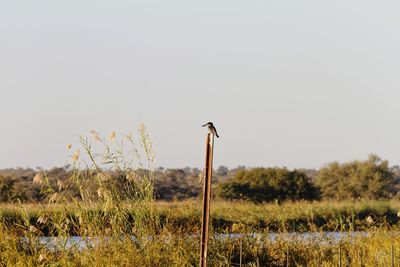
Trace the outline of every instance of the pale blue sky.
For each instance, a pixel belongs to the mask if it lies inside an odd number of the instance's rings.
[[[92,128],[107,135],[112,131],[123,132],[134,131],[140,122],[146,123],[155,145],[157,165],[168,167],[203,167],[205,129],[199,127],[206,121],[213,120],[221,136],[216,142],[215,165],[279,166],[317,168],[333,160],[344,161],[366,158],[369,153],[376,153],[393,165],[400,164],[400,67],[400,1],[227,1],[150,1],[82,1],[16,1],[0,2],[0,85],[1,101],[0,168],[23,166],[61,167],[67,159],[66,144],[77,142],[79,134],[87,134]]]

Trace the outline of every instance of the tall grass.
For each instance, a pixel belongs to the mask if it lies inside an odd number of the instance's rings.
[[[0,239],[0,266],[193,266],[198,265],[200,210],[197,200],[181,202],[153,202],[154,175],[153,171],[154,155],[152,143],[142,124],[137,135],[127,134],[118,138],[114,132],[107,138],[94,131],[91,137],[80,137],[80,147],[71,147],[71,175],[67,181],[60,181],[55,185],[50,184],[44,172],[35,178],[35,182],[42,184],[42,192],[49,204],[14,204],[1,206]],[[220,201],[211,203],[213,225],[210,234],[208,266],[237,266],[241,260],[244,266],[337,266],[340,248],[344,265],[387,266],[391,263],[391,249],[394,248],[395,261],[400,254],[400,237],[392,230],[397,228],[396,214],[400,204],[396,202],[370,202],[364,203],[342,202],[286,202],[281,205],[271,204],[257,205],[245,202],[227,202]],[[322,232],[326,230],[369,230],[371,234],[354,237],[350,235],[339,242],[333,238],[321,235],[305,238],[287,235],[279,235],[271,238],[271,232],[311,231]],[[71,243],[71,235],[80,235],[83,239],[78,243]],[[117,173],[122,182],[111,179],[110,172]],[[48,243],[43,242],[43,236],[56,237]],[[369,215],[374,222],[366,222]],[[230,237],[222,234],[239,234]],[[94,185],[96,190],[87,188]]]
[[[114,132],[107,139],[95,131],[91,131],[92,137],[80,136],[80,147],[77,147],[71,155],[71,175],[67,181],[58,181],[56,187],[50,184],[44,172],[35,177],[34,182],[42,185],[42,193],[50,205],[56,205],[56,210],[42,209],[37,210],[35,216],[22,205],[19,206],[19,216],[13,221],[8,221],[2,216],[1,228],[6,235],[6,241],[12,242],[13,246],[2,246],[8,251],[7,247],[16,248],[20,245],[17,241],[24,237],[23,248],[27,248],[31,255],[37,254],[38,250],[45,249],[38,242],[40,236],[47,235],[59,237],[62,247],[66,249],[68,237],[72,234],[89,237],[107,237],[108,242],[121,241],[134,235],[138,244],[146,241],[149,236],[154,236],[159,230],[159,218],[152,203],[153,197],[154,175],[153,171],[154,153],[152,143],[144,125],[140,125],[137,135],[127,134],[118,139]],[[112,180],[109,172],[118,172],[120,181]],[[127,209],[123,207],[123,201],[128,201],[133,208]],[[79,197],[75,197],[71,193],[71,188],[78,192]],[[96,186],[95,190],[88,190],[89,185]],[[9,253],[3,251],[1,260]],[[90,193],[94,191],[98,194]]]
[[[271,241],[266,232],[256,236],[249,233],[253,230],[241,228],[242,232],[248,230],[248,235],[244,235],[233,238],[228,238],[212,235],[209,244],[209,266],[238,266],[241,259],[243,266],[307,266],[338,266],[340,249],[343,266],[391,266],[391,251],[393,245],[395,266],[399,265],[400,245],[400,239],[398,235],[391,232],[375,232],[365,236],[344,238],[340,243],[336,240],[321,236],[308,239],[292,237],[279,236]],[[5,266],[194,266],[198,264],[198,253],[199,241],[197,237],[181,234],[179,230],[167,227],[151,238],[144,239],[139,242],[127,236],[100,238],[88,243],[86,248],[82,249],[77,246],[64,247],[60,246],[52,247],[40,243],[34,234],[29,242],[21,241],[21,238],[2,226],[0,237],[0,265]]]

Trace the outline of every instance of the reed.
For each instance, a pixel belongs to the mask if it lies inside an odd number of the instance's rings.
[[[42,193],[47,199],[48,204],[1,204],[0,209],[0,266],[194,266],[198,264],[199,251],[200,205],[199,200],[176,202],[155,202],[153,197],[154,175],[153,171],[154,153],[151,141],[144,126],[140,126],[137,136],[132,134],[124,135],[119,139],[114,131],[108,139],[93,131],[91,137],[80,137],[80,148],[71,148],[72,175],[69,179],[52,186],[43,172],[34,181],[42,185]],[[285,202],[281,205],[275,204],[254,204],[246,202],[229,202],[217,200],[211,203],[212,225],[210,235],[208,261],[210,266],[239,266],[240,262],[245,266],[337,266],[339,261],[339,248],[343,266],[390,266],[394,260],[397,266],[400,253],[400,238],[397,232],[397,212],[400,207],[400,201],[331,202]],[[339,241],[333,237],[324,235],[325,231],[340,231],[350,233]],[[125,179],[122,187],[108,175],[109,171],[121,173],[120,179]],[[294,231],[299,232],[319,232],[306,238],[289,233]],[[355,230],[369,232],[358,236],[350,235]],[[82,236],[78,244],[71,241],[74,235]],[[73,197],[70,193],[72,188],[78,192],[79,197]],[[88,184],[96,186],[95,190],[88,190]]]

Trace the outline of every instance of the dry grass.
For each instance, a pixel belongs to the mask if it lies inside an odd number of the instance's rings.
[[[92,132],[95,145],[87,138],[81,137],[82,147],[75,150],[81,153],[71,155],[74,171],[68,183],[52,188],[44,175],[35,180],[43,186],[43,192],[47,197],[49,204],[0,204],[0,266],[194,266],[198,264],[200,209],[199,200],[179,202],[153,202],[153,177],[151,167],[154,156],[150,140],[143,126],[139,129],[138,143],[131,133],[125,136],[124,142],[116,140],[116,133],[110,134],[110,143],[96,132]],[[209,246],[208,266],[238,266],[241,257],[243,266],[284,266],[288,260],[289,266],[337,266],[340,245],[344,266],[390,266],[392,243],[395,255],[400,255],[400,238],[393,230],[397,229],[397,212],[400,208],[400,202],[367,201],[363,202],[286,202],[281,205],[271,204],[256,205],[248,202],[234,202],[214,201],[211,207],[213,224]],[[271,239],[270,232],[311,231],[322,232],[328,230],[352,231],[357,230],[367,230],[371,233],[366,236],[344,238],[340,243],[329,237],[316,236],[312,238],[288,238],[284,235]],[[104,170],[124,170],[132,178],[124,196],[108,179]],[[69,244],[71,235],[79,235],[89,240],[84,248]],[[94,197],[85,191],[85,182],[89,179],[95,182],[98,195]],[[67,190],[69,183],[80,190],[80,200],[71,197]],[[57,236],[54,247],[43,243],[43,236]],[[243,234],[232,238],[223,237],[220,233],[238,233]],[[149,170],[145,173],[135,171],[144,168]],[[100,147],[100,152],[93,151],[93,147]],[[127,149],[122,145],[127,143],[131,146]],[[373,221],[368,223],[368,216]]]

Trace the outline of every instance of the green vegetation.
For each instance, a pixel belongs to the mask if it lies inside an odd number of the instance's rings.
[[[399,189],[399,179],[389,167],[387,162],[374,155],[370,155],[367,161],[357,161],[341,164],[335,162],[320,170],[317,176],[317,184],[321,189],[322,193],[325,198],[344,199],[388,199],[393,197]]]
[[[67,206],[63,204],[55,204],[42,206],[29,204],[21,206],[9,205],[1,206],[3,222],[0,226],[0,265],[5,266],[111,266],[194,266],[198,265],[199,245],[199,229],[200,225],[198,203],[192,202],[162,202],[153,204],[157,212],[151,216],[140,207],[125,203],[123,207],[125,217],[119,217],[117,213],[104,213],[100,206],[82,208],[74,205],[74,217],[63,211]],[[400,254],[400,236],[394,230],[398,229],[397,224],[389,225],[385,216],[390,215],[400,206],[400,202],[380,202],[374,201],[366,203],[336,202],[331,205],[327,202],[286,202],[280,206],[272,204],[259,205],[246,202],[217,202],[212,205],[214,224],[211,230],[208,261],[211,266],[231,266],[240,262],[240,255],[245,266],[284,266],[289,259],[290,266],[338,266],[340,245],[343,264],[353,266],[362,263],[366,266],[390,266],[392,243],[395,255]],[[332,225],[338,230],[349,230],[348,236],[343,238],[340,243],[332,237],[323,235],[324,227],[318,228],[317,222],[319,217],[332,219]],[[312,230],[322,234],[303,238],[298,236],[284,235],[297,223],[310,226],[298,230]],[[279,229],[253,227],[251,223],[266,218],[273,221],[273,216],[280,219]],[[40,238],[47,227],[55,230],[51,232],[60,234],[51,246],[41,243]],[[82,249],[79,245],[68,245],[68,236],[76,233],[86,238],[86,247]],[[144,219],[139,223],[133,221],[128,217],[138,210]],[[19,214],[17,222],[9,223],[4,219],[6,214]],[[218,228],[218,222],[222,219],[233,221],[228,228]],[[352,230],[369,230],[369,235],[351,236]],[[219,233],[241,234],[232,238],[220,236]],[[284,234],[271,238],[270,234],[277,230]],[[373,217],[375,222],[368,223],[367,216]]]
[[[317,200],[324,199],[347,200],[371,200],[398,199],[398,192],[400,188],[400,170],[398,166],[390,167],[387,162],[372,154],[367,160],[350,162],[341,164],[336,162],[330,164],[319,170],[289,170],[285,168],[248,168],[240,167],[230,170],[222,165],[214,172],[213,183],[217,187],[214,191],[214,197],[219,197],[226,200],[247,200],[255,202],[276,202],[288,200]],[[64,190],[75,199],[81,199],[82,195],[77,184],[70,181],[77,166],[71,165],[64,168],[54,168],[50,170],[14,169],[0,170],[0,202],[47,202],[46,195],[42,193],[40,181],[46,176],[46,180],[52,188],[56,188],[60,185],[68,185]],[[155,170],[151,170],[153,195],[156,200],[182,200],[199,198],[201,191],[201,181],[202,173],[198,168],[168,169],[159,168]],[[149,169],[143,168],[143,163],[136,167],[131,165],[135,157],[131,151],[129,162],[122,166],[112,166],[112,159],[108,158],[101,159],[102,165],[91,169],[89,176],[96,174],[106,178],[107,183],[112,183],[120,193],[123,200],[129,199],[135,185],[134,178],[149,175]],[[87,194],[91,195],[92,202],[98,200],[97,179],[84,179],[84,186]],[[101,143],[104,147],[104,153],[112,153],[108,149],[106,144]],[[117,153],[122,158],[124,152],[119,147]]]
[[[221,185],[219,194],[222,198],[231,200],[240,199],[250,200],[256,202],[269,202],[275,200],[302,200],[309,200],[318,199],[318,189],[311,183],[310,178],[306,176],[303,172],[295,170],[294,171],[290,171],[285,168],[256,168],[248,170],[241,170],[237,172],[233,179],[228,182]]]
[[[284,202],[280,205],[274,204],[256,204],[244,201],[235,202],[225,201],[214,201],[211,207],[212,227],[217,232],[229,232],[238,225],[257,231],[289,232],[326,231],[360,231],[397,229],[400,224],[400,219],[397,214],[400,209],[400,201],[368,201],[358,202],[344,201],[300,202]],[[73,222],[83,220],[85,215],[85,220],[96,220],[104,215],[103,208],[101,204],[86,205],[83,212],[81,206],[72,205],[66,208],[63,204],[25,204],[21,205],[11,204],[2,204],[0,208],[0,216],[5,224],[11,226],[24,223],[24,217],[29,218],[30,224],[41,231],[40,235],[59,235],[57,228],[50,231],[53,221],[46,218],[54,218],[64,213],[64,217]],[[159,227],[174,226],[179,227],[181,232],[192,234],[198,229],[201,217],[201,201],[178,201],[176,202],[155,202],[150,204],[149,210],[153,211],[158,220]],[[126,217],[124,217],[124,224],[128,224],[124,228],[131,229],[128,233],[133,234],[132,230],[135,226],[136,213],[140,210],[135,202],[122,202],[121,208]],[[64,232],[74,235],[78,235],[89,230],[82,231],[81,227],[71,223]],[[111,217],[105,216],[100,219],[107,224],[111,224]],[[374,221],[368,221],[368,217]]]
[[[325,199],[348,200],[372,200],[391,199],[396,198],[400,183],[399,167],[390,168],[387,161],[381,160],[378,156],[370,155],[366,161],[357,161],[341,164],[334,162],[314,173],[314,176],[307,175],[307,171],[295,170],[291,171],[284,168],[262,168],[244,169],[237,171],[233,177],[220,184],[218,192],[220,197],[231,200],[240,199],[249,200],[255,202],[267,202],[285,200],[318,200],[321,198]]]
[[[81,137],[81,147],[71,151],[71,165],[46,171],[42,170],[11,169],[0,171],[0,191],[1,195],[0,218],[0,266],[194,266],[198,264],[200,216],[200,184],[201,172],[196,169],[153,170],[154,155],[151,142],[144,127],[140,126],[137,138],[130,134],[123,136],[121,141],[117,141],[114,133],[107,139],[92,131],[93,139]],[[383,266],[390,265],[392,249],[396,255],[400,254],[399,219],[400,202],[396,199],[398,170],[372,155],[368,160],[342,164],[334,163],[319,171],[309,170],[289,170],[282,168],[228,169],[222,166],[215,171],[214,201],[211,206],[212,220],[208,262],[210,266],[236,266],[242,258],[243,266],[283,266],[288,262],[290,266],[337,266],[339,259],[339,247],[344,265]],[[339,241],[333,237],[323,236],[325,231],[349,232],[349,236]],[[312,232],[320,234],[307,238],[290,235],[289,232]],[[80,236],[84,239],[79,244],[71,243],[70,236]],[[351,236],[352,231],[369,231],[368,235]],[[44,243],[43,237],[51,237],[51,243]],[[272,238],[270,234],[283,233]],[[238,234],[230,237],[222,234]]]

